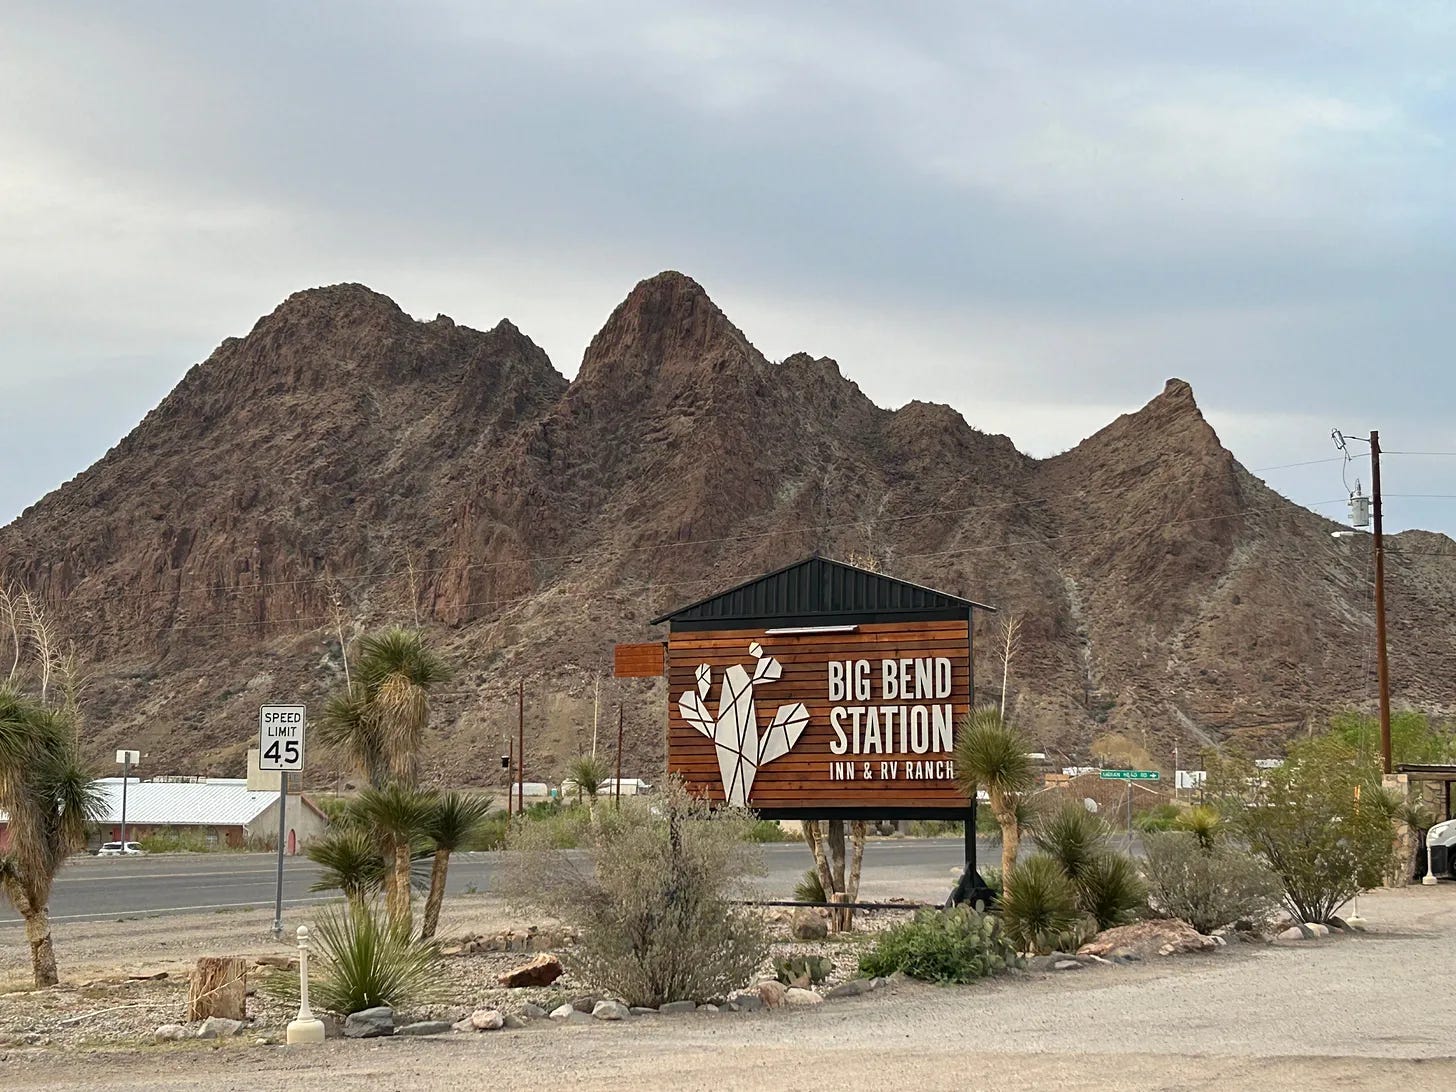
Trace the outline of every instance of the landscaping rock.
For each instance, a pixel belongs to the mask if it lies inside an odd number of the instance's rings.
[[[1294,925],[1284,930],[1277,935],[1276,940],[1282,942],[1295,942],[1314,939],[1314,934],[1302,925]]]
[[[576,1010],[585,1013],[589,1015],[602,998],[596,994],[589,994],[574,999],[571,1003]]]
[[[758,992],[754,990],[735,990],[726,997],[726,1007],[731,1011],[759,1011],[765,1007],[764,1003]]]
[[[529,1019],[538,1019],[547,1017],[547,1010],[533,1003],[525,1003],[520,1010],[520,1015]]]
[[[473,1033],[478,1030],[473,1026],[469,1016],[457,1021],[452,1024],[452,1029],[457,1032],[468,1033]]]
[[[1127,948],[1143,957],[1212,950],[1218,946],[1212,938],[1199,934],[1189,923],[1176,919],[1152,919],[1106,930],[1078,949],[1077,956],[1099,955],[1104,957],[1115,950]]]
[[[766,979],[759,982],[754,988],[764,1005],[771,1009],[784,1005],[787,991],[787,986],[775,980]]]
[[[1081,962],[1075,959],[1064,959],[1056,961],[1053,965],[1053,969],[1059,971],[1082,969],[1083,965]]]
[[[215,1016],[204,1021],[196,1032],[196,1037],[202,1039],[210,1039],[230,1037],[238,1034],[244,1027],[243,1022]]]
[[[690,1013],[696,1011],[697,1006],[695,1002],[689,1000],[664,1003],[658,1010],[661,1015],[676,1015]]]
[[[504,1024],[504,1015],[497,1009],[481,1009],[473,1012],[469,1018],[470,1023],[477,1031],[499,1030]]]
[[[810,990],[794,987],[786,990],[785,999],[785,1004],[792,1006],[808,1005],[809,1006],[823,1004],[824,998],[819,994]]]
[[[1326,937],[1330,935],[1330,931],[1329,927],[1321,923],[1312,923],[1305,923],[1305,928],[1313,933],[1314,937]]]
[[[642,1006],[632,1006],[629,1010],[632,1015],[640,1016],[645,1015],[659,1015],[658,1009]]]
[[[452,1029],[452,1025],[446,1021],[420,1021],[399,1027],[395,1030],[394,1034],[400,1036],[429,1036],[449,1033]]]
[[[513,1014],[506,1014],[503,1019],[503,1028],[508,1029],[517,1030],[526,1027],[528,1022],[526,1018]]]
[[[696,1012],[712,1015],[717,1014],[720,1010],[718,1006],[713,1004],[702,1004],[697,1007]]]
[[[351,1014],[345,1020],[343,1032],[345,1038],[366,1038],[387,1036],[392,1034],[395,1027],[393,1010],[387,1006],[379,1006]]]
[[[550,1012],[549,1017],[554,1020],[566,1020],[573,1012],[578,1011],[569,1003],[565,1003]]]
[[[626,1019],[631,1015],[628,1007],[616,1001],[610,1000],[601,1000],[593,1007],[591,1014],[595,1019],[607,1021],[617,1021]]]
[[[824,996],[825,1000],[829,1000],[857,996],[869,992],[873,987],[869,980],[860,978],[850,980],[833,987],[825,992]]]
[[[154,1042],[180,1041],[189,1037],[188,1029],[184,1025],[172,1024],[159,1026],[154,1032]]]
[[[564,973],[564,969],[559,959],[555,955],[541,954],[522,965],[499,975],[498,980],[500,985],[508,988],[539,987],[550,985]]]
[[[797,940],[806,941],[823,940],[828,936],[828,924],[825,918],[812,909],[804,908],[795,912],[792,919],[791,928],[791,934]]]

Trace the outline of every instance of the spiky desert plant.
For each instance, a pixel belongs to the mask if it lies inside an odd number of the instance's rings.
[[[1104,855],[1108,830],[1104,821],[1079,804],[1068,802],[1041,817],[1031,837],[1038,848],[1056,860],[1068,876],[1075,882]]]
[[[391,876],[386,884],[386,905],[392,921],[411,926],[410,883],[414,843],[423,838],[437,801],[437,794],[413,789],[398,782],[392,782],[382,789],[368,789],[360,794],[353,806],[354,814],[368,826],[388,849],[392,860]]]
[[[378,840],[359,827],[347,826],[312,840],[305,850],[306,856],[322,868],[320,875],[310,889],[314,891],[340,890],[351,902],[358,903],[383,889],[386,872],[393,862],[386,862],[381,852]]]
[[[409,924],[380,913],[370,902],[347,903],[342,910],[325,910],[320,914],[313,934],[320,956],[312,989],[322,1007],[335,1013],[348,1014],[383,1005],[398,1008],[429,998],[438,970],[438,954],[434,945],[413,936]]]
[[[101,812],[101,797],[79,756],[70,720],[7,685],[0,688],[0,809],[8,813],[8,845],[0,857],[0,891],[23,919],[31,954],[34,983],[38,988],[57,984],[58,976],[48,905],[57,871],[71,854],[85,847],[87,825]]]
[[[485,795],[448,792],[438,798],[424,824],[423,832],[432,847],[432,862],[429,887],[422,918],[421,937],[427,939],[435,935],[446,886],[450,855],[480,832],[490,813],[491,799]]]
[[[1050,949],[1062,935],[1075,928],[1080,917],[1075,886],[1056,860],[1043,854],[1036,854],[1015,865],[1011,871],[1003,874],[1004,891],[1000,903],[1000,910],[1007,933],[1024,950],[1044,952]]]
[[[1148,889],[1132,860],[1119,853],[1103,852],[1083,866],[1075,881],[1078,903],[1081,909],[1096,920],[1099,930],[1129,922],[1147,907]]]
[[[607,762],[593,754],[582,754],[573,759],[568,767],[568,776],[577,786],[578,798],[584,794],[594,804],[599,793],[610,775]]]
[[[428,649],[420,631],[393,627],[359,639],[351,683],[329,700],[321,726],[323,742],[340,748],[376,789],[393,779],[412,785],[417,782],[419,753],[429,713],[430,689],[449,678],[449,669],[443,660]]]
[[[1216,808],[1206,805],[1198,805],[1188,809],[1175,818],[1173,822],[1173,829],[1193,834],[1205,852],[1211,852],[1215,846],[1222,831],[1224,825],[1222,816]]]
[[[1026,742],[1021,734],[1006,724],[999,710],[993,706],[984,706],[967,714],[959,723],[954,753],[957,781],[972,800],[984,788],[1001,832],[1002,850],[1002,873],[1008,886],[1015,882],[1012,872],[1019,848],[1021,830],[1017,810],[1023,794],[1033,785],[1034,773]]]
[[[817,868],[809,868],[794,889],[794,897],[797,901],[807,903],[823,903],[827,902],[825,890]]]

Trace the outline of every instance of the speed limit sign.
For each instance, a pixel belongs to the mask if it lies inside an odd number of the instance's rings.
[[[306,721],[306,707],[302,705],[267,705],[260,708],[259,769],[266,771],[301,772],[304,768],[304,741]]]

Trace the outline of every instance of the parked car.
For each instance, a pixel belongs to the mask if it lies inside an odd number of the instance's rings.
[[[97,850],[97,857],[103,857],[133,855],[143,855],[147,852],[139,843],[132,841],[124,842],[111,842],[105,843]]]

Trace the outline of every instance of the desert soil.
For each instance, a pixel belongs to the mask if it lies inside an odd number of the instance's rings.
[[[1033,974],[958,989],[909,984],[812,1008],[769,1013],[642,1017],[621,1025],[532,1026],[520,1031],[420,1040],[335,1041],[312,1049],[259,1046],[251,1036],[217,1045],[0,1048],[0,1084],[7,1089],[111,1088],[126,1089],[475,1089],[487,1073],[491,1088],[577,1087],[585,1083],[623,1089],[716,1089],[833,1086],[950,1089],[1005,1087],[1178,1089],[1207,1088],[1456,1087],[1456,1032],[1449,1001],[1456,993],[1456,886],[1373,893],[1360,901],[1369,933],[1283,946],[1237,945],[1209,954],[1156,960],[1143,965]],[[68,949],[74,958],[103,961],[128,943],[76,938]],[[196,926],[195,950],[213,950],[229,933]],[[178,919],[168,919],[166,932],[179,933]]]

